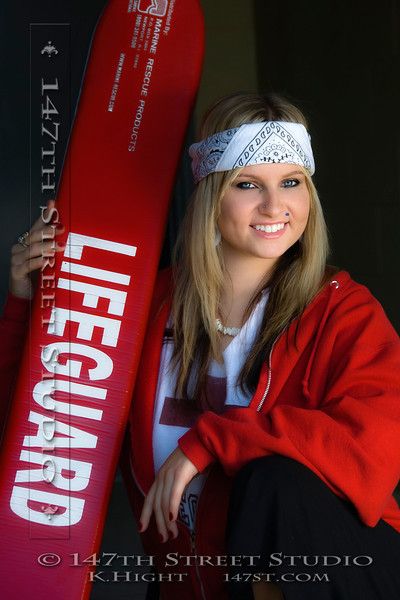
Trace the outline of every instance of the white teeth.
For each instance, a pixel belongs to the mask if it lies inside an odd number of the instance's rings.
[[[276,224],[269,226],[270,225],[265,226],[261,225],[256,225],[255,228],[256,230],[263,231],[269,233],[277,232],[278,231],[283,229],[285,224],[283,223],[279,223],[281,224]]]

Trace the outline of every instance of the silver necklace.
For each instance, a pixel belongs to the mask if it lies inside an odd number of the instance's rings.
[[[216,329],[225,335],[230,335],[228,336],[234,337],[238,335],[241,330],[241,327],[225,327],[222,323],[220,319],[216,319]]]

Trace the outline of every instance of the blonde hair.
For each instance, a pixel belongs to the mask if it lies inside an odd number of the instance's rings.
[[[172,314],[174,349],[171,364],[177,371],[176,398],[182,397],[199,403],[201,394],[205,393],[205,384],[209,363],[212,358],[222,360],[215,323],[218,313],[220,293],[224,279],[224,265],[220,246],[215,246],[216,224],[219,216],[221,200],[225,192],[239,174],[240,168],[231,171],[212,173],[198,183],[190,202],[178,236],[173,255],[175,281],[172,308]],[[268,286],[270,291],[259,335],[246,360],[239,379],[242,390],[255,391],[262,362],[267,357],[275,339],[304,309],[325,282],[328,250],[328,236],[322,209],[315,186],[308,171],[303,168],[310,197],[310,210],[307,224],[301,240],[297,242],[277,261],[273,273],[269,273],[259,287],[247,307],[244,318],[248,317],[259,299],[261,291]],[[274,120],[302,123],[308,129],[307,121],[300,110],[280,95],[271,93],[264,95],[237,93],[220,99],[206,112],[200,130],[200,140],[217,132],[247,123]]]

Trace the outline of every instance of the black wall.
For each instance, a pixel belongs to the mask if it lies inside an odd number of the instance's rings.
[[[398,231],[400,220],[399,174],[400,138],[400,30],[400,8],[398,0],[383,0],[378,3],[355,0],[351,2],[320,0],[267,2],[263,0],[255,0],[260,89],[272,89],[285,93],[302,107],[309,119],[316,164],[315,180],[328,221],[333,251],[331,262],[348,270],[355,279],[367,285],[382,303],[392,322],[400,329],[399,307],[400,293],[400,238]]]

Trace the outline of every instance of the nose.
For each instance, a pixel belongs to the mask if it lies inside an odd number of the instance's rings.
[[[259,209],[261,213],[266,215],[275,216],[282,213],[286,208],[285,204],[281,195],[278,190],[264,190],[262,196],[260,200]]]

